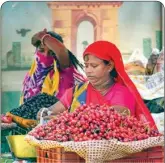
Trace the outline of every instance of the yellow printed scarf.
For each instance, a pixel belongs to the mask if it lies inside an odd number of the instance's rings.
[[[44,93],[46,93],[50,95],[54,95],[54,93],[58,91],[59,85],[60,74],[57,67],[56,61],[54,59],[54,73],[51,79],[50,76],[50,71],[45,78],[44,82],[43,83],[41,92]],[[29,71],[29,76],[31,76],[35,73],[37,65],[36,67],[36,61],[33,61],[32,65]],[[20,105],[24,104],[23,103],[23,96],[21,96],[20,101]]]

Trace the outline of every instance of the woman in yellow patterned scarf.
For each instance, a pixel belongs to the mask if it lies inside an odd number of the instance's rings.
[[[44,30],[35,34],[32,38],[32,45],[36,46],[35,59],[30,70],[26,75],[23,83],[23,87],[22,96],[20,102],[21,106],[17,108],[12,109],[7,115],[11,116],[15,122],[24,127],[29,127],[34,124],[36,119],[36,115],[39,109],[43,107],[48,107],[57,102],[61,97],[64,93],[66,89],[73,87],[77,83],[85,81],[85,78],[78,72],[77,68],[82,66],[73,54],[64,46],[62,37],[56,33],[52,32],[47,32],[45,28]]]

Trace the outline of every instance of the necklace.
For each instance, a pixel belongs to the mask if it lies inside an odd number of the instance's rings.
[[[95,91],[100,93],[100,94],[104,96],[106,93],[110,91],[110,89],[112,89],[114,87],[115,83],[116,82],[112,81],[107,85],[108,87],[101,89],[97,89],[92,86],[92,87]]]
[[[109,88],[98,92],[100,93],[100,94],[104,96],[111,90],[112,90],[112,89],[116,83],[114,82]]]

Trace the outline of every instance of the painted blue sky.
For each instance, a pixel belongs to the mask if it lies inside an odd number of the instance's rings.
[[[2,9],[2,49],[3,54],[12,48],[12,42],[15,41],[21,41],[22,45],[24,46],[23,48],[25,52],[26,52],[28,48],[30,53],[34,50],[30,43],[32,35],[38,31],[42,30],[43,28],[47,28],[49,31],[51,28],[51,10],[46,6],[48,5],[44,2],[7,2],[3,4]],[[16,29],[26,28],[31,29],[31,33],[30,31],[26,36],[27,37],[22,37],[16,33]]]
[[[1,9],[2,13],[2,55],[5,55],[7,51],[11,50],[13,41],[21,41],[22,49],[22,55],[30,55],[34,52],[34,48],[31,45],[30,41],[33,34],[45,28],[51,30],[52,21],[51,18],[51,11],[48,7],[46,2],[16,2],[8,1],[3,4]],[[130,51],[136,48],[142,48],[142,39],[146,37],[152,38],[153,43],[153,47],[155,47],[155,31],[161,29],[161,2],[124,2],[122,6],[120,7],[119,12],[119,21],[120,43],[120,49],[123,51]],[[16,30],[21,28],[27,28],[32,30],[25,36],[27,37],[22,37],[16,33]],[[82,26],[84,25],[83,29],[90,33],[88,26],[89,23],[84,23]],[[83,34],[79,33],[79,37],[83,37]],[[88,37],[85,39],[89,39]]]

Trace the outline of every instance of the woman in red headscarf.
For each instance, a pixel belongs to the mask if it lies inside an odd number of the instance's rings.
[[[97,41],[87,47],[83,54],[85,67],[85,72],[88,78],[88,82],[79,85],[66,91],[64,95],[59,102],[49,108],[53,112],[51,113],[55,115],[67,109],[73,111],[83,103],[89,104],[91,103],[103,105],[101,104],[107,104],[118,110],[120,112],[124,112],[128,113],[128,112],[147,123],[152,127],[156,128],[155,124],[149,111],[132,81],[130,79],[125,71],[120,51],[115,45],[107,41]],[[38,115],[40,118],[40,111]]]

